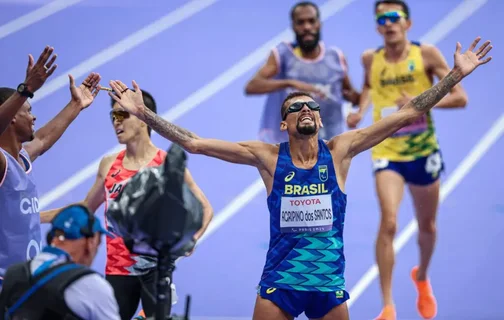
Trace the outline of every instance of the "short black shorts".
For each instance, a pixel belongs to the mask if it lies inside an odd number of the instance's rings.
[[[106,280],[110,283],[114,290],[115,296],[119,307],[120,315],[122,320],[131,320],[135,315],[141,301],[146,317],[153,317],[155,310],[157,275],[157,270],[152,270],[142,276],[122,275],[106,275]],[[168,301],[171,301],[171,290],[168,286],[167,298],[168,296]],[[171,273],[169,278],[172,279]]]

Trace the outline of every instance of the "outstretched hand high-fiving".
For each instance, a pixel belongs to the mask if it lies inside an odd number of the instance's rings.
[[[132,82],[133,90],[128,89],[128,87],[122,82],[118,80],[113,80],[109,82],[113,92],[109,92],[110,97],[116,101],[123,109],[129,113],[134,115],[141,119],[142,119],[143,113],[145,109],[142,92],[140,88],[137,83],[133,80]]]
[[[98,94],[100,90],[100,86],[99,84],[101,77],[99,73],[91,72],[83,81],[78,87],[75,84],[75,80],[71,74],[68,75],[70,84],[70,89],[72,100],[81,110],[87,108],[94,100],[94,99]]]
[[[28,90],[33,93],[42,87],[45,82],[53,73],[57,69],[57,64],[53,64],[56,60],[57,56],[55,53],[53,56],[54,48],[47,45],[39,57],[35,64],[33,56],[30,53],[28,57],[29,59],[28,64],[26,72],[26,77],[24,82]]]

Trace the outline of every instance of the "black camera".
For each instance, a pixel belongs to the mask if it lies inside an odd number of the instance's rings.
[[[176,259],[190,252],[196,244],[194,237],[195,233],[202,227],[203,215],[203,206],[189,188],[184,181],[187,157],[185,151],[176,144],[172,144],[168,151],[164,164],[156,167],[146,167],[139,171],[125,186],[114,201],[110,204],[106,214],[112,228],[110,231],[123,238],[130,252],[137,254],[156,257],[158,273],[156,319],[165,319],[165,312],[170,316],[171,304],[171,292],[168,288],[166,277],[171,275],[174,269],[174,263]],[[170,319],[188,319],[186,318],[166,318]]]

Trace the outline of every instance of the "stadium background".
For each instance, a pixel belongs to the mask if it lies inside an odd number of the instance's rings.
[[[148,0],[72,0],[60,1],[0,0],[0,46],[2,53],[0,85],[14,87],[23,80],[28,54],[38,55],[46,44],[54,46],[58,55],[58,69],[32,101],[38,128],[65,106],[69,98],[67,73],[71,73],[80,81],[91,71],[100,72],[105,86],[110,79],[119,79],[130,85],[132,78],[155,96],[160,114],[201,136],[235,141],[256,139],[265,96],[244,97],[244,86],[266,57],[270,49],[282,39],[291,40],[288,11],[295,1],[239,0]],[[504,238],[504,203],[501,184],[504,174],[500,167],[503,151],[504,116],[498,91],[502,89],[498,77],[504,63],[500,51],[504,39],[499,21],[504,4],[501,0],[410,0],[413,27],[408,38],[436,44],[452,66],[456,41],[461,41],[464,51],[477,35],[493,40],[493,61],[462,82],[470,97],[466,110],[435,110],[434,117],[448,172],[443,177],[442,203],[439,212],[439,240],[430,273],[439,303],[439,319],[504,319],[500,289],[504,283],[500,268],[504,262],[504,251],[499,249]],[[174,311],[182,313],[184,295],[193,296],[192,313],[195,319],[250,319],[268,242],[268,215],[264,191],[254,169],[199,156],[190,156],[189,165],[196,180],[212,202],[216,216],[207,236],[192,257],[179,262],[175,277],[180,300]],[[53,208],[82,200],[93,182],[98,162],[102,155],[118,146],[109,118],[109,97],[102,92],[91,107],[83,112],[54,147],[35,163],[35,174],[39,185],[41,209]],[[351,319],[371,319],[379,313],[380,299],[374,264],[374,242],[379,215],[372,177],[369,151],[354,159],[347,183],[348,204],[345,228],[347,267],[347,285],[352,294]],[[348,59],[352,82],[359,88],[363,82],[360,55],[364,49],[381,45],[373,19],[373,0],[318,0],[324,19],[322,38],[327,44],[341,48]],[[400,319],[418,319],[415,308],[415,291],[408,276],[418,259],[411,201],[407,193],[399,214],[398,252],[393,289]],[[93,267],[102,272],[105,261],[105,249],[103,245]],[[159,147],[168,148],[168,142],[154,134],[153,140]],[[369,112],[362,125],[370,125]],[[103,218],[103,207],[96,213]]]

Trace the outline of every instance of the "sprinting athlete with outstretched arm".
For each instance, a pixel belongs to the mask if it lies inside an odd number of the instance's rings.
[[[438,307],[433,287],[428,276],[428,270],[434,253],[437,236],[436,222],[440,196],[441,176],[445,168],[442,149],[437,136],[437,127],[431,110],[411,124],[401,129],[371,149],[376,194],[380,210],[380,222],[375,243],[375,255],[378,268],[382,302],[382,307],[378,316],[373,320],[397,320],[397,314],[392,292],[393,274],[395,259],[393,244],[397,229],[397,219],[406,187],[411,195],[415,215],[418,225],[417,241],[419,250],[419,262],[411,268],[410,276],[417,293],[416,305],[418,314],[424,319],[435,318]],[[450,68],[440,50],[433,45],[409,40],[409,33],[413,24],[411,17],[411,10],[404,0],[375,0],[374,7],[376,28],[383,40],[379,48],[366,49],[362,55],[364,81],[358,110],[347,117],[347,123],[350,128],[355,128],[362,119],[371,104],[373,121],[377,121],[400,108],[415,96],[432,87],[435,79],[440,80],[449,73]],[[445,109],[464,108],[468,102],[467,94],[459,83],[452,88],[448,94],[436,104],[435,109]]]

